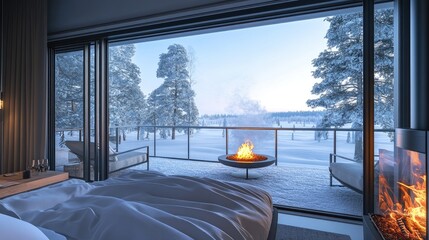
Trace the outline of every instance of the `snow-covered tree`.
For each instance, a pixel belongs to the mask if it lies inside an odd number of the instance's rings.
[[[146,119],[145,124],[155,126],[163,125],[164,119],[165,118],[160,116],[166,116],[168,113],[165,108],[162,107],[161,102],[165,102],[168,100],[163,98],[167,98],[167,94],[163,92],[163,88],[159,87],[158,88],[152,91],[147,100],[147,102]],[[163,127],[160,131],[161,136],[166,136],[165,130]],[[155,130],[152,128],[147,128],[146,131],[148,132],[152,132]]]
[[[151,93],[148,99],[148,112],[149,122],[156,125],[172,126],[171,138],[175,140],[175,132],[183,130],[176,127],[178,126],[190,125],[197,124],[198,120],[198,110],[194,101],[195,94],[191,86],[188,69],[189,63],[187,52],[183,46],[178,44],[168,46],[168,53],[162,53],[158,64],[157,75],[158,78],[164,78],[164,82],[156,89]]]
[[[118,126],[142,124],[145,106],[145,101],[144,96],[140,89],[139,84],[141,80],[139,75],[140,73],[139,67],[132,62],[132,58],[135,53],[135,49],[134,45],[122,45],[109,48],[109,110],[110,124],[113,126],[118,125]],[[56,128],[79,128],[83,126],[83,55],[76,52],[57,54],[56,59],[56,74],[55,78],[56,100],[55,108],[56,114]],[[91,97],[91,114],[94,115],[94,108],[93,97]],[[95,81],[92,74],[90,84],[93,85]],[[93,87],[91,89],[91,96],[94,96]],[[93,73],[93,66],[91,63],[91,73]]]
[[[109,52],[109,109],[110,125],[113,126],[139,125],[143,124],[146,105],[145,97],[139,86],[141,80],[139,67],[131,61],[135,53],[135,46],[131,44],[126,45],[122,45],[110,47]]]
[[[83,124],[83,55],[76,52],[71,52],[69,53],[65,53],[57,54],[55,60],[56,65],[55,68],[55,99],[56,129],[62,129],[81,128]]]
[[[338,127],[351,123],[353,128],[361,129],[363,122],[363,28],[362,13],[352,13],[325,18],[331,24],[326,36],[328,48],[319,54],[318,58],[313,60],[313,66],[317,68],[313,73],[314,77],[322,80],[313,86],[312,93],[319,96],[317,99],[309,99],[306,104],[311,107],[324,107],[326,111],[321,123],[321,127]],[[375,123],[385,128],[393,128],[393,63],[394,59],[393,44],[393,9],[382,9],[375,12],[375,43],[374,47],[375,63],[374,67],[375,73],[375,89],[374,93]],[[362,133],[358,131],[355,135],[355,159],[362,160]]]

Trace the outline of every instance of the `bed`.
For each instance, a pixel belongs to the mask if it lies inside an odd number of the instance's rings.
[[[40,230],[47,239],[201,239],[275,239],[276,213],[273,209],[272,200],[268,193],[256,187],[246,184],[221,181],[205,178],[200,178],[184,176],[168,176],[152,171],[130,171],[102,182],[89,183],[76,179],[70,179],[66,181],[29,192],[19,194],[0,200],[0,213],[3,218],[11,218],[36,227],[36,231]],[[2,231],[5,231],[4,223],[1,223]]]

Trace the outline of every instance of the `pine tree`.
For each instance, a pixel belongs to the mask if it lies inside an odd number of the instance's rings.
[[[198,123],[198,110],[194,101],[195,94],[191,87],[189,72],[188,73],[189,62],[187,52],[185,48],[177,43],[168,47],[168,52],[160,54],[160,59],[158,64],[157,75],[158,78],[164,78],[164,82],[156,89],[151,93],[148,99],[148,111],[149,121],[157,125],[172,126],[171,138],[175,139],[176,130],[181,132],[181,129],[176,126],[192,125]]]
[[[322,107],[326,109],[325,114],[322,120],[321,127],[339,127],[352,122],[352,128],[362,129],[363,119],[363,34],[362,13],[354,13],[329,17],[325,19],[330,23],[330,27],[326,35],[328,48],[319,54],[318,58],[313,60],[313,66],[317,68],[313,73],[314,77],[322,80],[313,86],[312,93],[319,96],[319,98],[307,100],[307,105],[311,107]],[[375,12],[375,43],[374,47],[375,61],[375,89],[374,93],[375,123],[385,128],[393,127],[393,36],[393,9],[382,9]],[[355,159],[362,160],[362,132],[355,132]]]
[[[123,126],[130,125],[139,125],[143,124],[146,105],[145,97],[139,86],[141,82],[140,73],[140,68],[131,60],[135,53],[135,46],[131,44],[114,46],[109,48],[109,110],[110,124],[113,125]]]
[[[152,91],[147,100],[147,104],[146,117],[145,124],[153,126],[167,125],[166,120],[165,122],[166,117],[169,113],[167,109],[163,108],[161,103],[163,103],[167,101],[167,99],[163,99],[168,95],[164,92],[162,87],[158,87],[158,88]],[[164,127],[160,129],[161,136],[166,136]],[[147,128],[146,131],[150,132],[154,132],[154,128]]]
[[[145,107],[145,101],[144,96],[139,86],[141,81],[140,76],[140,71],[137,65],[131,62],[135,53],[135,49],[134,45],[122,45],[109,48],[109,112],[110,124],[120,126],[142,124]],[[83,55],[75,52],[56,54],[56,74],[55,78],[56,100],[55,108],[56,114],[56,128],[81,128],[83,124]],[[91,121],[93,121],[94,106],[93,97],[91,97]],[[92,86],[90,95],[94,96],[94,89]],[[93,86],[94,80],[92,75],[90,84]],[[94,72],[93,65],[91,65],[91,73]]]
[[[56,101],[55,104],[56,126],[57,129],[68,128],[68,129],[81,128],[83,124],[83,55],[77,52],[70,52],[66,53],[57,54],[55,60],[55,97]]]

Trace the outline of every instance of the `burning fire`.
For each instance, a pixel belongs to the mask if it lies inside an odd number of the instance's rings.
[[[424,239],[426,235],[426,175],[417,173],[421,171],[421,163],[419,160],[417,153],[410,152],[411,163],[413,172],[412,175],[414,184],[410,185],[401,182],[397,182],[400,193],[399,201],[393,197],[394,196],[394,192],[389,186],[387,179],[382,175],[379,176],[379,191],[380,209],[384,215],[389,216],[384,219],[378,221],[382,228],[388,229],[396,237],[388,237],[388,239]]]
[[[242,161],[260,161],[268,159],[264,156],[253,153],[253,149],[254,147],[253,143],[249,140],[246,140],[238,149],[236,154],[228,156],[226,157],[231,160]]]

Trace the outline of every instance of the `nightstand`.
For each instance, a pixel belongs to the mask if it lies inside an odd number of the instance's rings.
[[[12,173],[14,174],[2,175],[0,177],[0,199],[16,194],[28,191],[39,188],[66,180],[69,178],[68,172],[48,171],[46,172],[40,172],[33,174],[30,178],[26,179],[22,179],[22,172]]]

